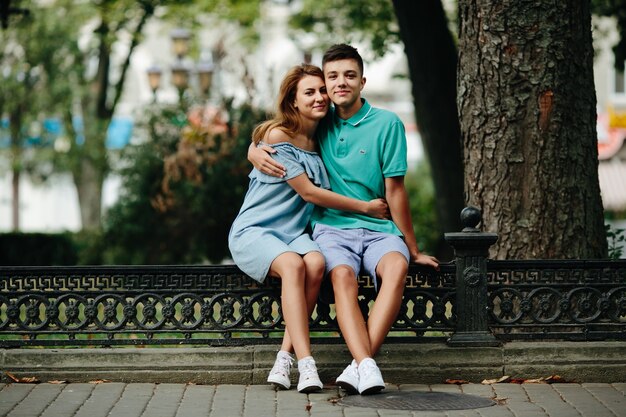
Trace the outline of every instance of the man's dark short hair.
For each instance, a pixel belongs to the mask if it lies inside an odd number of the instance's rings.
[[[358,65],[362,76],[363,74],[363,62],[362,58],[358,52],[356,48],[346,44],[337,44],[332,46],[324,53],[322,61],[322,68],[329,62],[347,59],[352,59],[356,61]]]

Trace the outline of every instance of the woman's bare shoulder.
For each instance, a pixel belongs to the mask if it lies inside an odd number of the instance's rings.
[[[264,142],[268,144],[274,144],[284,142],[290,142],[291,138],[286,132],[279,128],[276,127],[269,130],[263,139]]]

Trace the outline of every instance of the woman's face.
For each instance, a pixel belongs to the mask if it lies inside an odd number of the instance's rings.
[[[325,116],[328,111],[329,105],[329,99],[323,79],[315,76],[307,75],[302,78],[298,83],[294,105],[303,118],[314,120],[319,120]]]

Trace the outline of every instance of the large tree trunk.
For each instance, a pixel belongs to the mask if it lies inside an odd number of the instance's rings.
[[[102,193],[104,180],[109,170],[109,164],[105,144],[108,121],[94,117],[92,113],[83,111],[85,123],[84,128],[85,142],[77,149],[80,156],[77,163],[72,171],[74,182],[77,190],[82,224],[82,228],[86,230],[98,230],[101,226],[102,204]],[[93,106],[94,102],[90,102],[88,106]]]
[[[80,161],[81,170],[79,177],[74,177],[75,184],[77,189],[82,226],[83,230],[98,230],[101,225],[102,190],[103,186],[102,174],[92,161],[84,159]]]
[[[595,258],[607,256],[607,251],[597,170],[596,101],[593,79],[593,55],[589,1],[569,0],[550,2],[530,0],[459,0],[459,71],[458,103],[465,154],[466,193],[469,203],[483,210],[484,230],[497,233],[501,236],[491,252],[495,258]]]
[[[19,231],[20,227],[20,217],[19,213],[20,203],[20,186],[19,188],[20,180],[20,169],[13,163],[12,172],[12,200],[11,204],[12,216],[12,230],[15,232]],[[14,157],[15,159],[15,152]]]
[[[20,179],[22,167],[22,162],[23,144],[21,140],[22,118],[23,110],[22,105],[18,105],[10,115],[11,157],[12,187],[12,198],[11,202],[12,222],[12,230],[17,233],[20,228]]]
[[[461,138],[456,103],[456,76],[457,52],[448,25],[447,19],[440,0],[422,0],[416,1],[394,0],[393,3],[406,53],[412,85],[416,119],[427,157],[429,161],[435,190],[437,212],[443,232],[452,232],[460,230],[459,214],[464,205],[463,190],[463,174]],[[437,251],[439,255],[450,248],[442,241]]]

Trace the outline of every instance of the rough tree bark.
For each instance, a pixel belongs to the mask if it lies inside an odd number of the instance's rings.
[[[440,0],[424,0],[416,1],[394,0],[393,3],[406,53],[412,86],[416,118],[426,154],[430,163],[436,198],[436,205],[442,232],[452,232],[460,230],[459,214],[464,205],[463,190],[463,169],[461,137],[456,104],[456,78],[457,52],[450,32],[446,15]],[[447,245],[443,240],[437,253],[441,253]]]
[[[491,254],[494,258],[599,258],[608,255],[597,172],[596,101],[593,79],[593,55],[589,1],[569,0],[550,2],[530,0],[459,0],[459,39],[458,104],[464,148],[466,199],[483,211],[483,229],[501,235]]]

